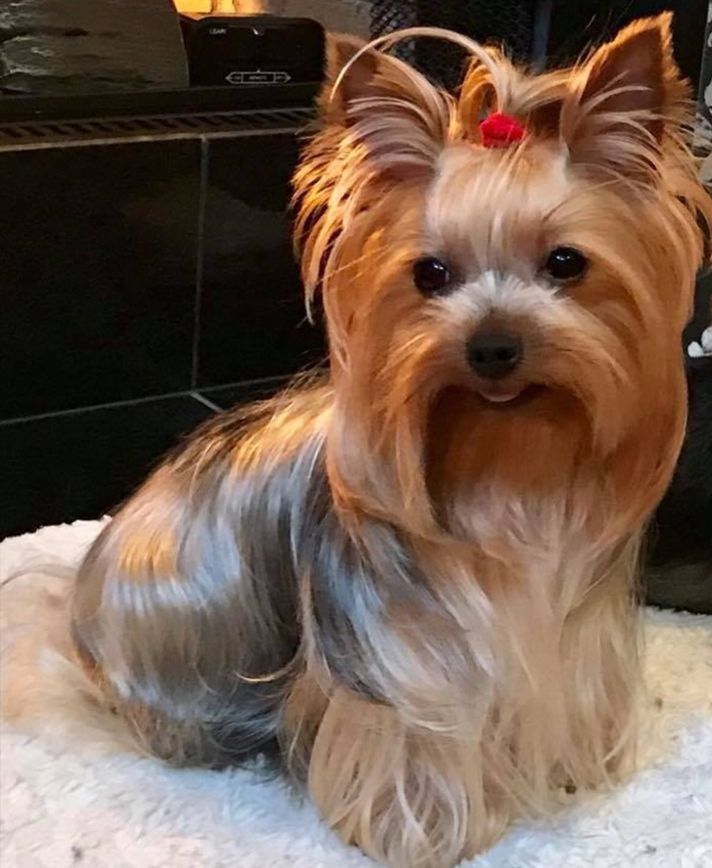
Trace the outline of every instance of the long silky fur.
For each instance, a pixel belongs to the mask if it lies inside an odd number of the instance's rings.
[[[326,107],[327,125],[308,148],[296,178],[297,227],[308,300],[322,292],[331,350],[331,373],[247,411],[232,411],[210,422],[160,467],[104,530],[81,568],[72,605],[74,645],[85,669],[146,748],[172,762],[222,765],[271,750],[287,774],[304,783],[329,824],[376,859],[404,868],[450,866],[494,843],[513,819],[553,811],[559,788],[609,785],[628,770],[633,759],[638,661],[635,580],[639,533],[670,479],[685,425],[685,396],[678,336],[688,310],[703,238],[695,217],[711,213],[679,131],[689,118],[669,56],[669,19],[635,26],[663,34],[666,90],[657,109],[619,104],[621,83],[598,54],[575,69],[529,78],[498,53],[456,37],[476,57],[458,99],[442,93],[405,64],[356,46]],[[531,347],[530,377],[547,391],[521,408],[490,407],[473,390],[461,347],[477,324],[493,316],[517,325]],[[553,219],[600,264],[578,292],[553,292],[526,263],[541,221]],[[424,301],[409,283],[412,260],[441,246],[474,269],[461,288],[444,298]],[[489,107],[526,117],[532,139],[503,152],[478,147],[476,118]],[[633,29],[606,51],[613,52],[640,31]]]

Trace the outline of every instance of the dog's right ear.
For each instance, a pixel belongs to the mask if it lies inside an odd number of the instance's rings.
[[[365,148],[369,160],[376,169],[400,178],[430,172],[448,138],[452,116],[452,100],[419,73],[397,58],[382,52],[351,36],[331,35],[327,41],[326,85],[321,97],[321,111],[327,127],[341,129],[347,142]]]

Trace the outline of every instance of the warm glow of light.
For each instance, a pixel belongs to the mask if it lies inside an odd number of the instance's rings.
[[[174,0],[176,8],[179,12],[194,13],[209,13],[212,9],[213,3],[209,0]]]
[[[179,12],[190,13],[230,14],[234,13],[247,14],[255,14],[265,11],[265,0],[174,0],[175,6]]]

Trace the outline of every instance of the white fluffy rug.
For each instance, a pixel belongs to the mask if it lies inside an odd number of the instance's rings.
[[[115,722],[82,709],[72,674],[52,650],[51,625],[59,619],[61,597],[72,574],[62,579],[23,575],[0,590],[4,668],[2,685],[9,714],[13,711],[13,691],[43,678],[43,699],[31,717],[4,721],[0,744],[2,779],[2,868],[64,868],[68,866],[123,868],[331,868],[374,864],[353,849],[346,848],[320,823],[312,806],[296,801],[277,781],[265,781],[252,771],[169,770],[158,762],[132,754]],[[573,808],[553,827],[522,827],[514,831],[493,850],[469,864],[474,868],[649,868],[704,868],[712,865],[712,618],[650,611],[647,615],[647,697],[639,772],[631,783],[612,795],[594,796]],[[72,567],[100,528],[98,521],[53,528],[0,543],[0,580],[30,566],[60,562]]]

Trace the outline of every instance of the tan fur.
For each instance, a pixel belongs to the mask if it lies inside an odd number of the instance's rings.
[[[638,673],[635,586],[638,539],[672,475],[686,419],[680,333],[690,311],[695,271],[704,256],[701,225],[712,213],[683,137],[689,113],[670,49],[668,15],[635,24],[573,69],[529,77],[496,52],[444,31],[416,30],[385,40],[421,35],[455,40],[475,57],[458,98],[442,93],[404,63],[347,39],[331,45],[332,92],[323,99],[326,123],[309,146],[296,177],[297,230],[308,302],[322,297],[330,345],[329,377],[297,386],[273,402],[214,420],[152,476],[103,532],[81,569],[73,602],[74,645],[91,677],[148,749],[175,763],[223,764],[273,748],[285,772],[305,784],[329,824],[376,859],[399,868],[447,868],[491,845],[518,818],[544,816],[558,808],[560,788],[609,786],[633,764]],[[506,382],[520,398],[493,405],[464,348],[478,328],[515,330],[525,345],[524,360]],[[482,147],[477,122],[492,109],[515,115],[528,129],[523,142],[501,150]],[[423,254],[445,259],[456,279],[447,294],[426,299],[414,287],[411,266]],[[550,250],[563,244],[586,253],[589,269],[575,285],[553,286],[542,269]]]

